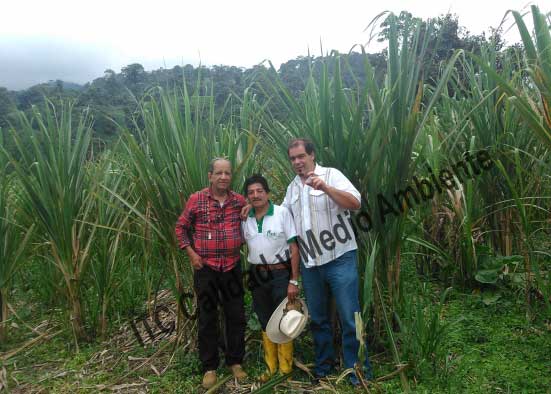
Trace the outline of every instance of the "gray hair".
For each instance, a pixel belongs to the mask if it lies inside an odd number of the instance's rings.
[[[208,172],[212,173],[214,170],[214,164],[219,161],[225,161],[229,163],[231,168],[231,164],[230,160],[225,157],[215,157],[210,161],[208,169]]]

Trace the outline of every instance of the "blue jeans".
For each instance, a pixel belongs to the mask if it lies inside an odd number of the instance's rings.
[[[301,273],[309,312],[311,319],[310,328],[313,336],[315,349],[315,372],[318,377],[322,377],[328,375],[334,363],[335,355],[333,344],[333,334],[329,314],[330,291],[335,298],[337,309],[342,329],[342,344],[344,364],[345,368],[353,368],[358,361],[359,342],[356,338],[356,333],[354,312],[360,312],[357,254],[357,250],[351,250],[332,261],[323,265],[307,268],[301,263]],[[372,374],[370,364],[366,349],[365,372],[368,379]],[[356,383],[357,379],[355,375],[351,377],[352,383]]]

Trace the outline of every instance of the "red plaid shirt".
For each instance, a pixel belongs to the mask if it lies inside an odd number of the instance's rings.
[[[187,202],[184,210],[179,218],[175,229],[180,248],[184,248],[190,245],[208,266],[218,271],[230,271],[240,259],[240,248],[243,242],[241,227],[240,211],[246,203],[244,197],[231,191],[221,207],[219,202],[212,197],[210,188],[206,188],[191,195]]]

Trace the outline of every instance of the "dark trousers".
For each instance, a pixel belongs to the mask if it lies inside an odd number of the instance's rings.
[[[245,345],[244,341],[246,321],[244,308],[242,271],[239,261],[234,269],[226,272],[216,271],[205,265],[201,269],[194,272],[194,285],[198,301],[198,329],[199,357],[202,364],[203,372],[210,370],[216,370],[219,364],[218,344],[219,340],[219,325],[218,304],[222,307],[225,319],[225,335],[226,339],[225,356],[226,365],[241,364],[245,353]]]
[[[274,311],[277,307],[287,295],[287,291],[290,274],[289,269],[281,269],[270,271],[258,269],[255,265],[251,264],[249,274],[249,281],[248,286],[252,293],[253,305],[253,309],[257,315],[263,331],[265,331],[269,320]]]

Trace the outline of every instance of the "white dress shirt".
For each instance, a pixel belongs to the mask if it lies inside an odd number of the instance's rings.
[[[298,236],[298,243],[302,262],[308,268],[325,264],[349,251],[357,249],[357,245],[351,223],[351,216],[349,210],[341,208],[323,190],[316,190],[302,182],[298,174],[289,185],[282,205],[290,210],[293,216]],[[350,193],[361,203],[361,195],[351,182],[338,169],[320,166],[316,164],[314,173],[324,180],[326,184],[342,191]]]

